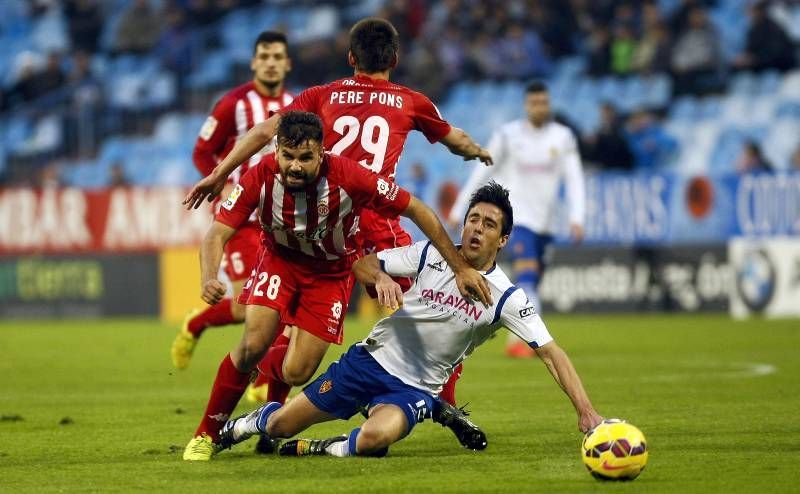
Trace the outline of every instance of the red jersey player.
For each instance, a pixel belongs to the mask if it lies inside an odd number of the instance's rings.
[[[325,131],[325,148],[353,159],[388,180],[394,180],[396,166],[409,132],[414,129],[422,132],[430,142],[441,142],[452,152],[468,160],[476,158],[491,165],[491,156],[464,132],[444,121],[433,103],[425,95],[389,81],[390,74],[398,61],[399,37],[393,25],[384,19],[368,18],[357,22],[351,30],[348,63],[356,69],[354,76],[323,85],[310,88],[300,94],[286,110],[301,110],[314,112],[321,117]],[[247,133],[213,172],[193,188],[185,201],[196,206],[206,197],[219,194],[229,173],[272,139],[280,118],[280,111]],[[400,227],[398,218],[382,218],[365,210],[359,226],[363,245],[368,251],[411,245],[411,237]],[[465,447],[464,434],[455,427],[476,430],[478,448],[485,447],[485,436],[462,416],[460,424],[445,420]],[[455,405],[455,383],[462,370],[458,367],[440,395],[443,401]],[[395,279],[405,291],[410,285],[410,278]],[[273,365],[267,362],[261,368]]]
[[[219,430],[231,414],[249,382],[251,373],[273,340],[281,320],[300,328],[292,338],[291,347],[281,365],[274,370],[286,384],[297,385],[305,383],[315,372],[330,343],[342,343],[342,326],[352,284],[351,266],[360,254],[360,241],[356,235],[361,208],[369,208],[377,214],[392,217],[401,214],[413,220],[441,253],[454,272],[462,296],[491,303],[490,288],[479,272],[469,266],[453,244],[433,211],[400,187],[364,169],[356,161],[323,152],[321,121],[312,113],[294,111],[285,113],[277,130],[277,150],[245,174],[224,203],[201,246],[202,299],[212,305],[222,301],[227,287],[216,278],[224,246],[236,230],[256,211],[263,233],[259,260],[239,299],[246,306],[245,333],[238,345],[221,363],[203,419],[183,455],[184,460],[209,460],[218,449]]]
[[[248,130],[265,121],[271,113],[287,106],[294,98],[284,89],[284,82],[287,72],[291,69],[286,36],[281,33],[266,31],[260,34],[255,42],[251,68],[254,78],[249,82],[233,89],[221,98],[201,128],[193,153],[193,161],[198,170],[205,176],[209,175]],[[190,313],[173,343],[171,353],[174,366],[182,370],[188,365],[197,342],[205,328],[243,322],[245,316],[244,306],[236,301],[257,260],[260,242],[260,228],[256,219],[252,218],[242,224],[226,245],[222,265],[233,288],[233,298],[228,298],[200,312]],[[232,173],[227,182],[227,188],[231,189],[248,168],[258,163],[262,156],[275,150],[271,140]]]

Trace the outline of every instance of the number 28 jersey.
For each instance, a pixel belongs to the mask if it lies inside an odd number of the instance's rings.
[[[374,172],[386,178],[394,180],[397,163],[410,130],[419,130],[432,143],[438,142],[451,131],[451,126],[441,116],[435,105],[424,95],[408,88],[385,80],[373,79],[364,75],[357,75],[324,85],[312,87],[299,94],[290,105],[281,109],[280,113],[295,110],[316,113],[323,122],[325,150],[354,160]]]

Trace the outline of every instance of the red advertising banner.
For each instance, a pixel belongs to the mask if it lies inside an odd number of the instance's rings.
[[[211,223],[211,204],[207,203],[199,210],[188,211],[180,204],[187,190],[181,188],[118,188],[102,190],[62,189],[0,189],[0,255],[45,253],[108,252],[136,252],[157,250],[167,247],[198,245]]]

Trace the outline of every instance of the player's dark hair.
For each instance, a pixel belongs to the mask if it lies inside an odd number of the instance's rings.
[[[276,133],[279,144],[283,146],[292,147],[296,147],[307,141],[312,140],[322,144],[323,140],[323,136],[322,123],[318,116],[310,112],[294,111],[289,111],[281,116],[280,122]]]
[[[540,81],[533,81],[527,85],[526,90],[525,89],[526,94],[535,93],[547,92],[548,90],[547,86],[544,82]]]
[[[476,190],[472,195],[464,219],[464,224],[466,224],[467,218],[471,209],[477,204],[483,202],[495,205],[500,209],[503,214],[503,222],[501,230],[502,236],[509,235],[513,226],[513,210],[509,198],[509,191],[501,185],[494,181],[490,181],[489,183]]]
[[[284,44],[288,52],[288,41],[286,36],[284,33],[273,31],[264,31],[259,34],[253,46],[253,53],[255,54],[259,45],[263,43],[265,44],[276,43],[280,43]]]
[[[399,35],[395,27],[388,20],[377,18],[366,18],[357,22],[350,31],[350,50],[356,62],[356,68],[360,71],[367,73],[373,73],[382,72],[391,68],[395,62],[399,48]]]

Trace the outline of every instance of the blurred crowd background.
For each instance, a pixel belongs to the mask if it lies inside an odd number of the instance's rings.
[[[198,177],[190,162],[192,145],[205,115],[222,91],[250,79],[249,64],[254,36],[264,29],[284,30],[289,36],[294,67],[287,82],[294,91],[352,73],[345,60],[348,27],[358,18],[369,15],[387,17],[398,27],[402,37],[402,59],[394,78],[431,96],[447,118],[485,143],[495,126],[521,114],[523,83],[537,77],[549,83],[556,117],[573,128],[580,139],[585,164],[604,170],[669,170],[684,173],[727,174],[800,168],[800,71],[796,70],[800,37],[800,1],[698,0],[619,1],[591,0],[342,0],[333,2],[230,0],[8,0],[0,2],[0,135],[0,185],[55,183],[88,188],[130,183],[137,185],[188,185]],[[399,180],[418,185],[435,185],[454,173],[445,156],[412,139]]]

